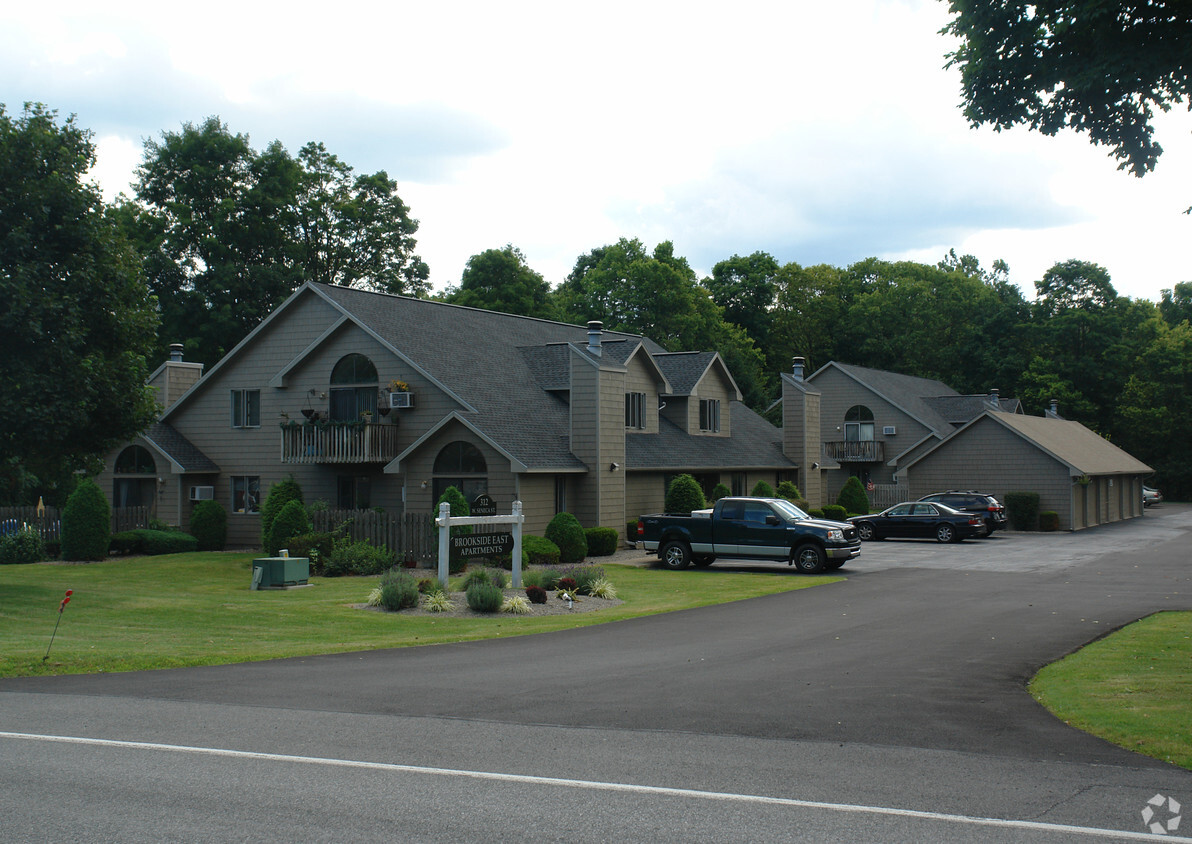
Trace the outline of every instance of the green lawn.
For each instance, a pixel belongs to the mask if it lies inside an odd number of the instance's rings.
[[[681,572],[616,565],[604,566],[624,604],[601,612],[528,618],[502,613],[489,618],[442,618],[357,610],[351,605],[363,603],[380,578],[312,578],[312,587],[285,591],[250,591],[252,553],[198,553],[114,560],[86,565],[0,565],[0,677],[105,672],[228,663],[315,654],[462,641],[545,632],[748,598],[838,581],[838,576],[805,577],[783,569],[755,574],[708,569]],[[42,662],[58,615],[59,602],[68,588],[75,592],[63,615],[48,661]]]
[[[1029,684],[1031,695],[1068,724],[1127,748],[1192,770],[1192,721],[1189,717],[1189,703],[1192,699],[1192,612],[1161,612],[1139,621],[1041,670]]]

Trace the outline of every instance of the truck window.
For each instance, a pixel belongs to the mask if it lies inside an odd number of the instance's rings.
[[[745,511],[745,522],[750,523],[765,524],[766,520],[769,516],[774,515],[773,511],[768,505],[752,503],[746,506]]]
[[[721,507],[720,516],[723,519],[741,520],[743,517],[743,503],[738,501],[725,502]]]

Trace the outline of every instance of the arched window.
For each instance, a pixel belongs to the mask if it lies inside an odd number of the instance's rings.
[[[147,448],[137,445],[126,447],[119,455],[115,463],[114,472],[118,474],[151,474],[156,475],[156,464]]]
[[[155,462],[149,450],[137,444],[126,448],[119,454],[115,462],[114,471],[112,504],[117,508],[134,507],[155,507],[157,483]]]
[[[443,447],[436,457],[433,467],[433,494],[436,502],[448,486],[454,486],[462,492],[469,504],[479,495],[487,492],[487,467],[485,458],[479,449],[471,443],[464,441],[454,441]]]
[[[870,409],[862,405],[854,405],[845,413],[845,442],[873,441],[875,437],[874,415]]]
[[[330,381],[330,418],[339,421],[355,421],[360,419],[363,413],[377,414],[378,376],[375,366],[368,357],[360,354],[349,354],[341,359],[333,368]]]

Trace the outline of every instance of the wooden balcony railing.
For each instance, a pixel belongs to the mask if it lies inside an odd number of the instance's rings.
[[[330,423],[325,425],[286,425],[281,428],[281,462],[292,464],[352,464],[386,462],[398,455],[398,429],[396,425],[371,423],[359,425]]]
[[[879,441],[830,441],[824,443],[825,456],[838,462],[880,462],[883,458],[883,443]]]

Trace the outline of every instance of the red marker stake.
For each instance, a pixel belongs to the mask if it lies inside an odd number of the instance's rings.
[[[56,622],[54,630],[46,653],[43,657],[43,662],[47,661],[52,644],[65,607],[70,601],[74,590],[67,589],[65,595],[60,604],[58,612],[59,616]]]

